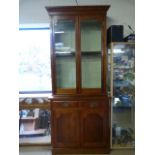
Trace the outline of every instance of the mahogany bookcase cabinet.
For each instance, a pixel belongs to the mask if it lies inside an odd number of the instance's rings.
[[[69,6],[61,7],[58,6],[54,7],[46,7],[46,9],[50,18],[51,34],[50,44],[51,46],[51,60],[52,82],[52,88],[53,98],[51,99],[52,127],[51,136],[52,134],[52,153],[56,154],[65,153],[109,153],[110,149],[110,99],[107,93],[107,66],[106,43],[106,13],[110,6]]]

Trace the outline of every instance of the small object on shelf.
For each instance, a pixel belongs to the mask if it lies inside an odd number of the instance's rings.
[[[120,137],[121,135],[121,127],[117,126],[115,129],[116,137]]]
[[[129,128],[125,128],[121,126],[118,125],[118,121],[117,123],[113,123],[112,134],[113,132],[113,139],[112,137],[113,144],[121,146],[133,146],[134,144],[134,133],[133,129]]]
[[[23,134],[24,130],[24,125],[22,123],[20,129],[20,134]]]
[[[128,72],[124,74],[124,78],[129,80],[132,81],[133,81],[135,77],[134,78],[134,73]]]
[[[126,42],[134,42],[135,40],[135,34],[131,34],[129,35],[124,38],[125,43]]]
[[[117,107],[118,107],[122,106],[122,102],[121,101],[117,101],[116,106]]]
[[[130,97],[126,94],[122,94],[124,95],[120,95],[119,98],[123,106],[129,106],[127,107],[131,106],[131,102],[132,104]]]
[[[117,87],[128,87],[130,83],[128,81],[120,80],[114,80],[114,86]]]
[[[19,113],[21,113],[21,118],[26,118],[28,113],[28,111],[27,110],[23,110]]]
[[[109,27],[107,31],[107,43],[109,44],[111,42],[122,42],[123,40],[123,28],[124,30],[123,25],[113,25]]]

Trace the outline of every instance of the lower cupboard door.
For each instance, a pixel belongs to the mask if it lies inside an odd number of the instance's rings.
[[[64,109],[60,110],[55,110],[54,112],[53,132],[53,146],[56,147],[76,147],[80,145],[79,138],[79,115],[77,111],[73,109]]]
[[[85,147],[105,147],[107,139],[106,135],[107,136],[108,135],[107,128],[106,118],[104,114],[103,110],[97,109],[91,109],[82,112],[81,120],[82,124],[81,123],[82,127],[82,146]]]

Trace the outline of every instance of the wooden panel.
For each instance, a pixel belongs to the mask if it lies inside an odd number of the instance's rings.
[[[77,110],[72,108],[68,109],[62,108],[63,109],[58,109],[54,110],[54,118],[53,127],[54,125],[53,132],[53,143],[54,147],[72,147],[79,146],[79,114]]]
[[[106,142],[106,129],[105,118],[106,118],[103,110],[102,109],[90,108],[90,109],[82,111],[81,120],[82,130],[82,146],[89,147],[104,147]]]
[[[95,14],[99,14],[103,16],[105,15],[110,6],[109,5],[106,5],[102,6],[77,6],[79,7],[75,6],[66,6],[60,7],[62,6],[58,7],[60,6],[48,7],[46,7],[46,9],[48,12],[48,14],[52,16],[53,15],[83,15],[85,16],[86,14],[91,16]]]
[[[84,94],[101,94],[101,89],[99,88],[84,88],[80,91]]]
[[[52,154],[105,154],[103,153],[108,154],[109,154],[109,152],[110,150],[106,148],[52,148]]]
[[[87,108],[102,108],[104,111],[104,103],[100,101],[101,102],[97,101],[88,101],[90,102],[86,101],[84,102],[80,102],[80,107]]]
[[[73,108],[78,107],[78,102],[66,101],[63,101],[59,102],[53,102],[52,105],[53,108]]]
[[[58,94],[76,94],[76,89],[57,89],[56,92]]]

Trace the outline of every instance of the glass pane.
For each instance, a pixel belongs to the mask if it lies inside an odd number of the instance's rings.
[[[82,63],[82,88],[101,88],[101,22],[94,20],[85,20],[81,22],[81,57]]]
[[[57,88],[76,88],[76,72],[75,53],[75,21],[74,21],[70,19],[66,20],[57,20],[59,21],[55,22],[54,29],[55,42],[56,60],[56,76]]]
[[[114,44],[113,49],[113,110],[112,117],[113,121],[113,125],[112,129],[113,136],[112,143],[113,141],[113,146],[120,147],[129,147],[134,146],[135,141],[134,132],[135,127],[134,129],[135,107],[135,77],[135,55],[134,44],[130,43],[119,44],[118,42],[118,44]]]
[[[35,109],[30,110],[24,109],[25,110],[20,110],[19,117],[19,143],[22,144],[27,143],[25,144],[42,143],[51,143],[51,127],[50,129],[51,123],[51,114],[49,110],[42,110],[37,108]]]
[[[122,98],[122,102],[118,105],[121,106],[130,106],[132,105],[131,102],[124,102],[123,98],[126,97],[124,98],[134,97],[134,93],[135,83],[134,85],[135,77],[135,72],[134,51],[134,45],[132,44],[123,45],[125,44],[120,45],[118,44],[119,45],[114,45],[113,54],[113,96],[117,98]],[[116,105],[117,107],[117,104]]]

